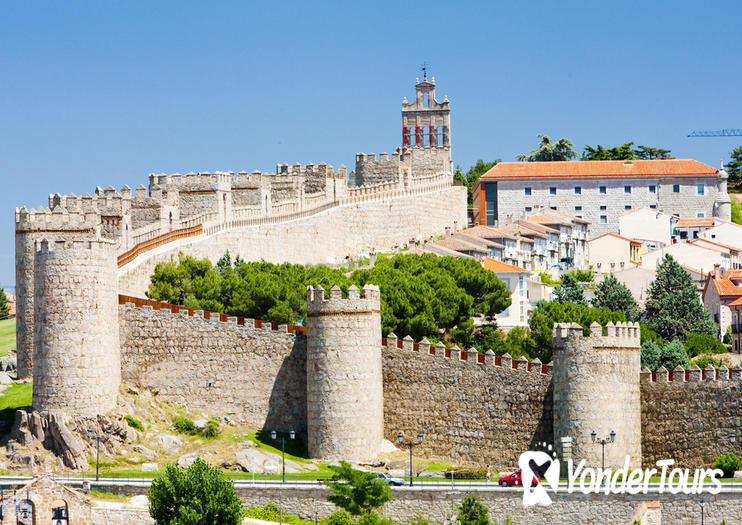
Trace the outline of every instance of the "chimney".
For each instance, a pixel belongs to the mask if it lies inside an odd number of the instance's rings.
[[[720,264],[716,263],[714,265],[714,277],[715,279],[719,279],[721,276],[720,268]]]

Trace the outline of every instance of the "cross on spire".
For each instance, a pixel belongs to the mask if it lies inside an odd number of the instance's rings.
[[[424,76],[424,81],[428,80],[427,79],[427,71],[430,65],[425,62],[423,62],[423,63],[421,66],[421,71],[423,72]]]

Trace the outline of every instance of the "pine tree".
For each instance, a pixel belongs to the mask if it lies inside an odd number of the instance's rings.
[[[8,317],[10,313],[10,309],[7,296],[4,290],[0,287],[0,319],[4,319]]]
[[[561,303],[567,303],[586,304],[582,287],[572,274],[566,273],[562,276],[562,284],[555,287],[554,292],[556,302]]]
[[[612,310],[623,312],[628,321],[635,321],[639,319],[640,313],[639,306],[628,288],[622,283],[617,280],[615,276],[611,274],[607,277],[596,287],[595,296],[592,302],[593,307],[599,307],[604,306]]]
[[[459,507],[459,515],[458,517],[461,525],[489,525],[488,508],[480,502],[473,494],[466,496]]]
[[[660,359],[661,351],[658,345],[652,341],[647,341],[641,344],[641,369],[647,368],[650,370],[656,370],[660,365]]]
[[[715,336],[717,330],[706,307],[701,303],[695,286],[689,273],[681,267],[673,257],[667,253],[657,268],[657,276],[650,286],[645,311],[643,315],[649,327],[666,340],[678,339],[685,341],[687,333],[693,332],[710,334]]]

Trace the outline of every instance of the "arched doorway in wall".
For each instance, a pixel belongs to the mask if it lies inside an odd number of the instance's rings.
[[[23,499],[25,500],[21,500],[17,508],[17,525],[35,525],[35,510],[33,502],[27,499]],[[66,523],[63,525],[67,525]]]
[[[51,514],[52,518],[51,525],[69,525],[69,516],[67,503],[63,500],[54,500],[51,505]]]

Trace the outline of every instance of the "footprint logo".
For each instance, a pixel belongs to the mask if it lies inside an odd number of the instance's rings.
[[[528,451],[520,455],[518,463],[521,470],[524,490],[523,503],[525,507],[536,505],[549,506],[552,501],[546,489],[546,483],[554,493],[558,492],[560,463],[552,446],[542,442],[537,444],[548,451]],[[534,487],[531,486],[531,481],[536,473],[542,481]]]

